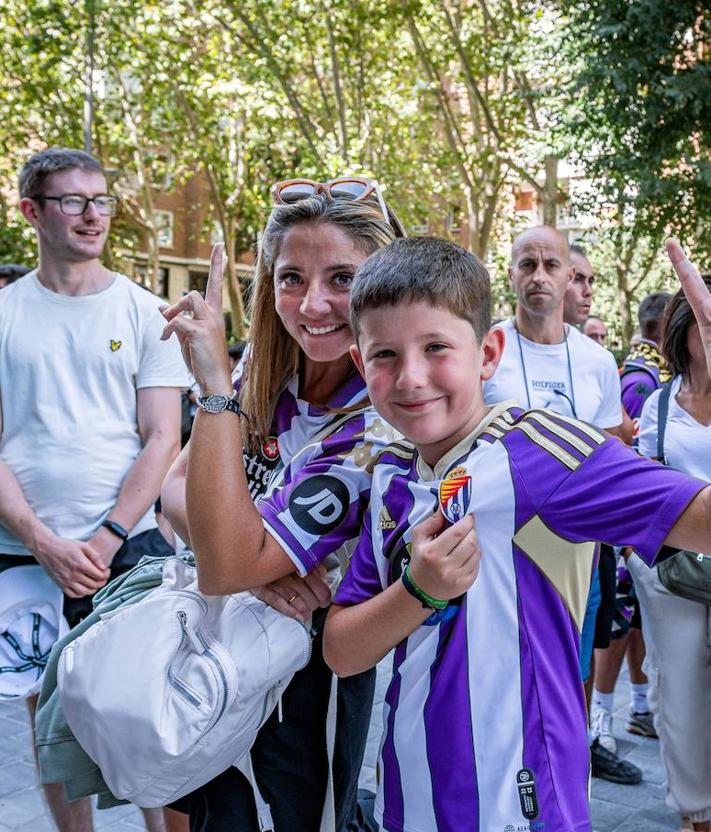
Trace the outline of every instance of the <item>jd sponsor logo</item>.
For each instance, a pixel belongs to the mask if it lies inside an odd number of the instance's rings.
[[[289,499],[289,508],[292,516],[299,527],[312,534],[317,535],[325,534],[334,529],[345,517],[350,502],[348,490],[344,483],[335,477],[327,475],[322,475],[307,478],[295,488]]]

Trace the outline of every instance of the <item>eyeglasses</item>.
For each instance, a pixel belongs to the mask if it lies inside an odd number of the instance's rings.
[[[58,197],[41,195],[34,196],[33,199],[40,201],[55,201],[59,203],[60,210],[63,214],[75,216],[81,215],[87,210],[89,203],[94,203],[97,211],[100,215],[107,216],[111,216],[115,215],[117,209],[118,201],[116,197],[108,195],[101,195],[91,198],[76,194],[66,194]]]
[[[349,199],[355,202],[364,200],[370,196],[375,195],[384,218],[389,222],[390,218],[378,183],[374,180],[364,177],[352,176],[354,177],[341,177],[322,183],[306,179],[294,179],[276,183],[272,188],[272,197],[275,204],[293,204],[323,192],[329,199]]]

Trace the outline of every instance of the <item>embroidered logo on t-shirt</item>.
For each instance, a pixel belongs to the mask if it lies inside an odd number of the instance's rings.
[[[392,518],[386,506],[383,506],[380,512],[378,526],[378,530],[392,530],[396,528],[396,523]]]
[[[452,470],[440,484],[439,489],[439,503],[441,511],[449,522],[454,523],[463,517],[468,510],[471,497],[471,477],[466,474],[466,469],[460,466]]]
[[[121,348],[122,344],[121,340],[116,341],[118,340],[111,339],[110,342],[110,348],[112,352],[116,352],[117,351]]]

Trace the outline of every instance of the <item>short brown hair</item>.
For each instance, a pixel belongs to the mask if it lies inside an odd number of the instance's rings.
[[[368,309],[405,302],[424,301],[435,307],[444,308],[471,324],[479,342],[485,336],[491,325],[490,277],[482,261],[473,254],[447,240],[431,237],[420,237],[407,239],[398,239],[371,255],[357,270],[350,297],[350,323],[357,339],[361,315]]]
[[[32,198],[41,194],[45,179],[52,174],[76,168],[105,175],[105,171],[99,160],[85,151],[67,148],[59,148],[51,147],[37,153],[28,159],[21,168],[18,178],[19,193],[21,198]]]
[[[681,375],[686,381],[689,377],[690,359],[687,343],[687,333],[690,325],[696,322],[693,313],[684,292],[680,289],[667,304],[663,324],[662,352],[673,376]],[[707,288],[711,292],[711,274],[702,275]]]

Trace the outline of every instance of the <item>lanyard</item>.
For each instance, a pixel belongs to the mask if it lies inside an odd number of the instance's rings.
[[[575,401],[575,395],[572,372],[572,367],[568,339],[568,333],[564,323],[564,341],[566,350],[568,374],[570,383],[571,398],[561,391],[555,388],[554,393],[562,396],[570,403],[572,409],[574,418],[578,418]],[[521,337],[515,319],[513,325],[516,332],[522,370],[527,399],[528,409],[532,409],[528,380]]]

